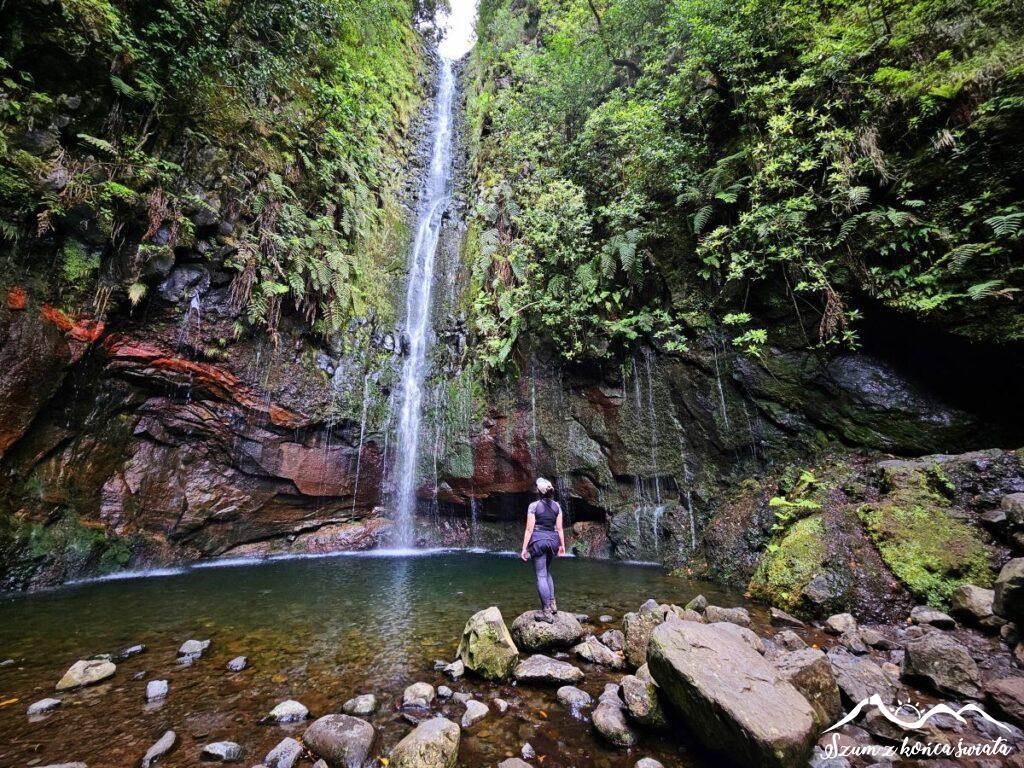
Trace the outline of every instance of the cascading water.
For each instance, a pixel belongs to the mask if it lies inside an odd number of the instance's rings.
[[[394,512],[396,516],[396,546],[407,547],[413,544],[413,526],[415,513],[417,472],[423,409],[424,387],[429,368],[427,354],[430,341],[436,257],[443,216],[450,202],[450,180],[452,164],[452,108],[455,84],[452,59],[444,55],[442,50],[431,133],[432,139],[430,162],[422,193],[415,236],[409,257],[405,321],[407,352],[403,364],[400,387],[401,403],[397,428],[397,454],[395,470]]]

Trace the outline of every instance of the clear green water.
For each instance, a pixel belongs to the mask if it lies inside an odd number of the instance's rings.
[[[297,698],[316,715],[339,711],[344,701],[359,693],[374,692],[383,703],[371,720],[381,735],[377,749],[382,755],[412,727],[397,709],[403,687],[421,679],[436,685],[447,682],[433,668],[435,659],[452,660],[465,619],[481,608],[498,604],[509,624],[520,612],[536,607],[531,566],[511,557],[460,552],[406,557],[355,555],[197,569],[175,575],[74,585],[50,592],[0,598],[0,659],[14,658],[15,664],[0,668],[0,701],[19,699],[0,708],[0,766],[29,766],[80,759],[91,767],[135,766],[149,745],[169,727],[177,731],[180,745],[160,764],[170,766],[196,765],[202,744],[221,739],[235,740],[246,748],[245,766],[257,763],[284,735],[300,735],[305,726],[259,726],[256,721],[282,699]],[[631,766],[640,756],[651,755],[675,765],[708,765],[673,739],[646,735],[630,753],[601,746],[587,720],[575,720],[558,705],[553,689],[487,685],[466,679],[450,686],[488,700],[498,695],[513,704],[504,716],[496,712],[464,734],[459,763],[464,766],[493,765],[530,741],[545,758],[543,766]],[[673,578],[659,568],[569,558],[554,564],[559,608],[592,615],[595,633],[621,625],[621,616],[649,597],[681,604],[700,592],[721,605],[743,604],[742,596],[714,586]],[[65,705],[48,716],[30,720],[25,713],[30,703],[53,694],[53,685],[76,659],[117,651],[137,643],[147,644],[148,652],[120,663],[112,681],[62,696]],[[211,649],[190,668],[176,664],[176,649],[188,638],[212,639]],[[169,679],[171,692],[163,705],[149,706],[143,700],[147,680]],[[582,687],[596,697],[606,683],[620,676],[580,663],[588,676]],[[239,654],[249,656],[250,668],[238,675],[225,671],[227,661]],[[458,721],[464,705],[452,702],[434,709]],[[616,620],[606,625],[595,623],[599,614],[612,614]]]

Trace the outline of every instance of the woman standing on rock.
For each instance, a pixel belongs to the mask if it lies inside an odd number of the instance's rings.
[[[559,504],[553,499],[555,487],[545,478],[538,478],[535,485],[540,498],[528,507],[527,521],[521,553],[522,560],[526,561],[532,557],[535,568],[538,593],[542,604],[542,619],[550,623],[554,621],[556,609],[554,586],[550,573],[550,565],[555,556],[565,556],[565,548],[562,512]]]

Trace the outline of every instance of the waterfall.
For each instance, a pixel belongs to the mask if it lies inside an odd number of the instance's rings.
[[[422,192],[415,237],[409,254],[405,320],[407,348],[401,375],[400,392],[401,402],[397,430],[396,485],[394,499],[394,512],[396,516],[396,544],[401,547],[413,546],[413,527],[416,503],[417,470],[423,409],[424,386],[429,367],[427,355],[431,332],[436,255],[443,216],[450,201],[449,182],[452,164],[452,107],[455,85],[452,59],[441,56],[431,135],[432,143],[429,167]]]

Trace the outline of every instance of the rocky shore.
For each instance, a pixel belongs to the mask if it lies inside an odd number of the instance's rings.
[[[949,614],[920,604],[900,624],[861,624],[852,614],[837,614],[812,625],[773,607],[766,618],[741,607],[711,605],[701,594],[680,605],[650,599],[620,618],[559,612],[550,624],[529,610],[507,625],[497,605],[471,615],[451,659],[439,660],[419,679],[410,679],[398,695],[365,688],[315,711],[297,699],[281,699],[250,723],[234,718],[232,738],[205,739],[182,723],[162,730],[136,758],[143,767],[221,761],[281,768],[313,764],[319,768],[364,768],[373,764],[418,768],[454,768],[463,740],[501,740],[499,768],[541,767],[551,747],[533,740],[529,723],[565,713],[577,738],[590,739],[598,751],[616,751],[637,768],[657,768],[673,749],[685,765],[714,765],[726,760],[738,766],[861,768],[931,758],[930,766],[1024,765],[1019,751],[1024,745],[1024,647],[1018,633],[1024,619],[1024,557],[1005,564],[992,591],[967,584],[953,594]],[[44,723],[87,701],[100,711],[110,683],[152,652],[139,643],[120,651],[74,661],[48,695],[25,706],[29,724]],[[179,670],[202,668],[202,674],[241,679],[252,664],[245,654],[218,663],[210,661],[212,640],[194,637],[180,644],[172,665],[128,674],[148,707],[195,695],[193,685],[178,682]],[[266,754],[252,754],[252,729],[279,729],[280,737]],[[44,768],[97,765],[88,754],[69,753]]]

